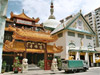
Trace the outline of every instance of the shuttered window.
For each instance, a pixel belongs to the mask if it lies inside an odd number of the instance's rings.
[[[58,37],[62,37],[63,35],[63,33],[59,33],[58,36]]]
[[[92,39],[92,37],[88,35],[86,35],[87,40],[88,39]]]
[[[84,38],[84,35],[82,34],[78,34],[79,39],[80,38]]]
[[[73,32],[68,32],[68,36],[72,36],[75,37],[75,33]]]

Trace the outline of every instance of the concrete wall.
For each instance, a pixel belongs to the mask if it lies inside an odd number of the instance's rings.
[[[54,54],[57,56],[61,56],[62,59],[65,59],[66,57],[66,33],[65,32],[61,32],[63,33],[63,37],[58,38],[58,40],[54,42],[57,46],[62,46],[63,47],[63,51],[60,53]]]
[[[78,50],[79,50],[81,46],[80,41],[81,38],[78,37],[78,33],[77,32],[73,32],[75,33],[75,37],[71,36],[68,36],[68,31],[66,30],[67,31],[63,31],[63,37],[61,37],[54,43],[58,46],[63,46],[63,51],[61,53],[57,54],[54,54],[60,56],[61,56],[62,60],[64,57],[64,59],[68,59],[69,54],[68,53],[69,48],[69,44],[71,41],[71,40],[75,43],[76,47],[76,48],[73,49]],[[88,50],[87,46],[89,45],[89,42],[93,48],[90,50],[94,50],[93,37],[91,38],[93,39],[88,39],[86,38],[86,34],[84,34],[83,42],[83,46],[81,50]]]
[[[71,41],[71,40],[75,43],[76,47],[75,49],[80,49],[81,45],[80,42],[81,38],[78,37],[78,33],[77,32],[73,32],[75,33],[75,37],[71,36],[68,36],[68,32],[66,30],[66,39],[67,37],[66,42],[67,42],[66,46],[69,46],[69,44]],[[89,42],[93,48],[91,49],[94,50],[93,37],[91,38],[93,39],[88,39],[86,38],[86,34],[84,34],[84,38],[82,39],[83,45],[82,50],[88,50],[87,46],[89,45]]]
[[[6,16],[6,12],[8,4],[8,0],[0,0],[0,4],[1,2],[0,7],[0,72],[1,74],[2,61],[2,53],[3,49],[2,51],[3,44],[4,34],[5,22]]]

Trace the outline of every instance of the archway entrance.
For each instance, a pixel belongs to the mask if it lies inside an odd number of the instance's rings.
[[[27,53],[28,64],[38,64],[39,61],[44,59],[44,54],[42,53]]]

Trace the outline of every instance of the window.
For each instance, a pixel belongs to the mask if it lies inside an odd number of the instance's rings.
[[[9,35],[6,35],[5,38],[5,40],[7,40],[11,41],[12,39],[13,38]]]
[[[58,37],[62,37],[63,35],[63,33],[59,33],[58,36]]]
[[[68,36],[72,36],[75,37],[75,33],[73,32],[68,32]]]
[[[93,17],[89,18],[89,20],[93,19],[91,18]]]
[[[95,17],[98,18],[99,18],[99,16]]]
[[[80,38],[84,38],[84,35],[82,34],[78,34],[79,39]]]
[[[88,35],[86,35],[87,40],[88,39],[92,39],[92,37]]]
[[[99,29],[98,31],[100,31]]]
[[[100,28],[100,26],[97,27]]]
[[[95,14],[98,15],[98,13]]]
[[[89,16],[90,17],[93,15],[90,13]]]
[[[99,23],[96,24],[99,25]]]
[[[89,24],[92,26],[94,24]]]
[[[96,20],[99,21],[99,19]]]
[[[92,21],[89,21],[90,24]]]

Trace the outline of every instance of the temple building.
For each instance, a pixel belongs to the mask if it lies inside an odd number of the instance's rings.
[[[57,35],[59,37],[57,41],[56,42],[55,41],[56,45],[60,45],[64,47],[63,48],[64,50],[60,53],[56,54],[56,56],[60,56],[62,60],[63,59],[70,60],[70,56],[71,58],[72,56],[73,60],[85,60],[87,61],[89,66],[93,66],[95,62],[95,53],[96,51],[94,49],[93,38],[95,35],[95,33],[89,25],[87,21],[86,21],[81,12],[80,10],[80,12],[73,16],[72,15],[67,17],[66,20],[65,18],[63,22],[62,20],[62,24],[58,25],[51,34],[53,35]]]
[[[38,24],[39,18],[31,18],[27,16],[24,12],[24,9],[23,12],[21,14],[17,15],[12,12],[10,13],[11,17],[6,19],[6,23],[5,30],[4,38],[3,55],[3,61],[5,61],[11,66],[13,63],[14,59],[16,56],[19,57],[20,61],[21,62],[23,58],[27,58],[28,60],[28,64],[38,64],[39,61],[44,59],[45,66],[44,69],[46,70],[50,69],[52,60],[54,53],[60,53],[62,51],[62,47],[60,46],[56,46],[55,44],[53,45],[48,45],[49,42],[53,42],[57,40],[58,38],[59,37],[50,35],[50,32],[46,31],[46,30],[43,26],[42,24]]]

